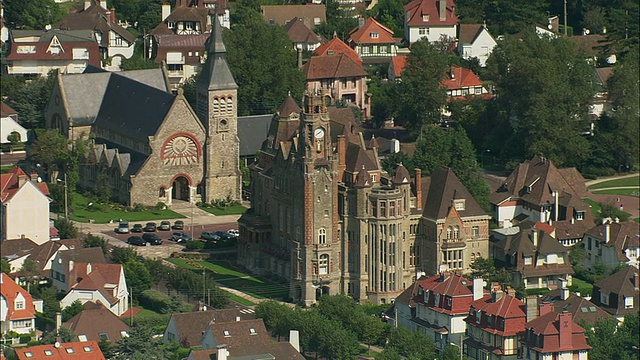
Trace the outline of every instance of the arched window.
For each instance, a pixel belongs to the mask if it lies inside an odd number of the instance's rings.
[[[455,226],[453,232],[453,237],[454,239],[458,239],[459,237],[459,226]]]
[[[224,98],[222,99],[220,99],[220,114],[225,114],[227,110],[226,109],[226,102]]]
[[[227,98],[227,111],[230,113],[234,112],[233,111],[233,101],[231,97]]]
[[[447,231],[446,239],[451,239],[452,237],[452,228],[450,227],[448,227],[446,231]]]
[[[166,195],[166,189],[164,187],[160,187],[158,196],[161,197],[165,197]]]
[[[474,262],[476,258],[475,254],[473,253],[471,253],[471,262]]]
[[[322,228],[318,230],[318,244],[326,244],[326,229],[324,228]]]
[[[321,254],[319,258],[318,269],[319,267],[319,273],[320,275],[324,275],[328,274],[329,266],[329,255],[327,254]]]
[[[213,113],[216,114],[219,112],[219,103],[218,99],[213,99]]]

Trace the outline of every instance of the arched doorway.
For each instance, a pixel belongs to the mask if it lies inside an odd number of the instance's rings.
[[[190,191],[189,182],[187,178],[183,176],[178,176],[174,181],[172,185],[172,198],[177,200],[190,201]]]

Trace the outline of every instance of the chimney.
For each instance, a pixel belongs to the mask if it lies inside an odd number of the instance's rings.
[[[559,316],[559,345],[561,349],[566,349],[571,348],[572,344],[573,327],[572,314],[564,310]]]
[[[638,272],[635,272],[633,275],[633,279],[634,287],[635,291],[638,291],[640,288],[640,276]]]
[[[161,11],[162,21],[163,21],[170,15],[171,11],[171,7],[170,3],[166,2],[162,4]]]
[[[343,177],[344,170],[346,169],[346,140],[344,135],[338,135],[337,138],[337,148],[338,154],[339,170],[338,179],[342,179]]]
[[[516,296],[516,290],[510,286],[507,286],[506,291],[509,296],[514,297]]]
[[[473,301],[477,301],[483,297],[483,279],[481,278],[474,278],[472,292],[473,290]]]
[[[604,239],[605,243],[609,243],[610,239],[610,224],[608,221],[605,225],[605,230]]]
[[[226,344],[219,344],[221,345],[217,345],[216,350],[217,348],[216,356],[216,360],[227,360],[229,355],[229,352]]]
[[[107,9],[107,1],[105,0],[100,0],[100,5],[103,9]]]
[[[88,9],[91,5],[91,1],[89,0],[85,0],[84,3],[84,8],[83,8],[84,10]]]
[[[299,339],[299,331],[297,330],[290,330],[289,341],[291,345],[295,348],[297,352],[300,352]]]
[[[60,312],[56,312],[55,316],[56,326],[56,331],[59,331],[61,327],[62,323],[62,317]]]
[[[446,21],[446,0],[439,0],[439,9],[440,21]]]
[[[614,218],[614,223],[619,223],[620,219],[617,217]]]
[[[548,302],[544,302],[540,305],[539,310],[539,316],[541,317],[551,312],[553,312],[554,308],[554,304]]]
[[[537,248],[538,244],[538,231],[534,229],[532,229],[532,239],[534,247]]]
[[[553,194],[554,200],[554,211],[553,220],[557,222],[558,220],[559,207],[558,198],[558,191],[556,191],[554,190],[552,194]]]
[[[31,172],[30,177],[30,181],[37,183],[38,181],[38,173],[36,172]]]
[[[451,80],[455,80],[455,69],[452,65],[449,69],[450,78]]]
[[[492,286],[491,294],[492,296],[492,302],[496,302],[502,299],[504,292],[503,292],[499,283],[495,282],[494,282]]]
[[[533,320],[537,318],[538,311],[537,306],[537,296],[535,295],[527,295],[526,300],[526,322],[532,321]]]
[[[302,49],[297,47],[296,49],[297,53],[297,66],[300,70],[301,69],[303,65],[302,60]]]
[[[561,299],[563,300],[567,300],[569,296],[568,282],[566,279],[560,278],[557,281],[557,285],[558,287],[561,291]]]
[[[359,29],[363,27],[365,23],[365,19],[363,17],[359,17],[358,20],[358,27]]]
[[[20,188],[26,183],[27,179],[28,179],[26,175],[18,175],[18,187]]]
[[[415,177],[414,182],[415,180],[416,196],[416,202],[415,206],[417,210],[422,210],[422,186],[421,173],[421,169],[417,168],[415,170]]]

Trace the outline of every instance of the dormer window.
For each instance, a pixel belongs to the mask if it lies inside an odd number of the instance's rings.
[[[328,50],[327,53],[329,55],[334,55],[334,50]]]
[[[174,21],[170,21],[167,23],[168,29],[175,29],[175,27],[176,23]]]
[[[422,17],[423,22],[428,22],[429,20],[429,14],[423,14]]]
[[[223,333],[225,337],[230,337],[230,332],[228,330],[224,330]]]
[[[24,309],[24,305],[25,306],[23,301],[19,301],[15,302],[15,310],[20,310]]]
[[[379,35],[378,32],[371,32],[370,35],[371,38],[376,39],[380,36]]]
[[[250,328],[249,331],[250,331],[250,335],[256,335],[257,333],[255,329],[254,328]]]
[[[454,200],[454,206],[457,211],[461,211],[465,210],[465,199],[456,199],[458,200]]]

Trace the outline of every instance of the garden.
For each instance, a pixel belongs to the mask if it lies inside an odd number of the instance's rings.
[[[73,211],[70,215],[71,220],[79,222],[108,223],[112,221],[116,223],[120,219],[126,220],[131,222],[185,218],[184,216],[168,209],[162,204],[152,207],[147,207],[137,204],[132,207],[125,206],[118,204],[104,203],[93,201],[87,196],[77,193],[72,194]]]

